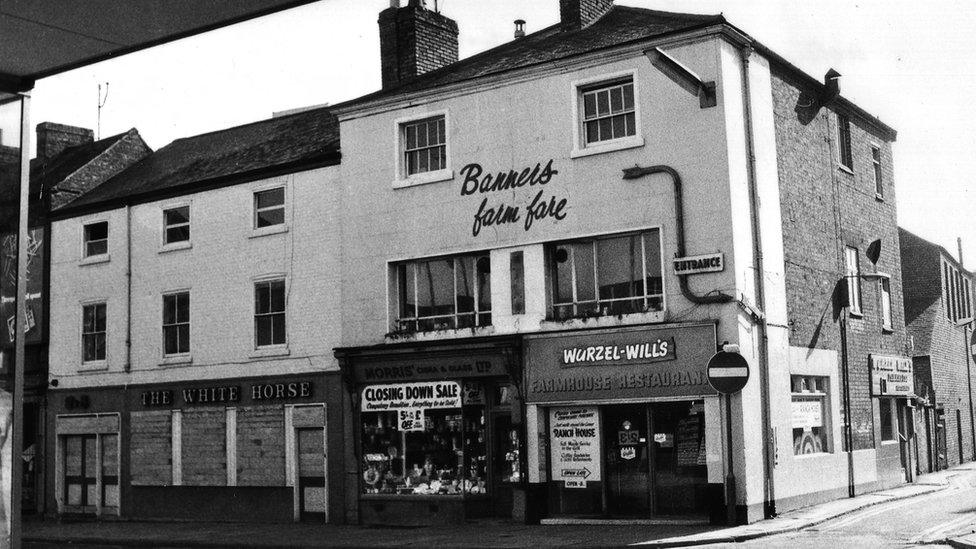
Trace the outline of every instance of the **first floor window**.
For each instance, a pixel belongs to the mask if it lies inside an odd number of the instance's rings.
[[[892,330],[892,317],[891,300],[890,279],[886,277],[880,280],[882,319],[882,325],[884,330]]]
[[[857,248],[848,246],[845,250],[846,283],[847,289],[849,310],[851,314],[861,315],[861,310],[860,272],[859,270],[859,256]]]
[[[893,398],[882,397],[878,399],[880,412],[880,428],[882,441],[894,441],[897,432],[895,424],[896,417],[895,407],[897,401]]]
[[[409,331],[427,331],[441,329],[457,329],[491,325],[491,310],[490,259],[488,253],[407,262],[397,265],[396,270],[399,297],[398,328]]]
[[[553,318],[557,320],[592,315],[612,315],[663,310],[663,277],[661,259],[660,230],[654,229],[645,232],[560,243],[549,247],[548,259],[552,290]]]
[[[102,361],[106,359],[106,304],[102,303],[83,305],[82,348],[83,362]]]
[[[881,155],[881,149],[872,145],[871,152],[872,150],[872,161],[875,185],[876,196],[882,198],[884,194],[883,181],[883,173]]]
[[[441,115],[432,118],[406,123],[401,126],[401,135],[404,158],[404,173],[408,176],[420,173],[438,171],[447,167],[447,154],[446,145],[447,141],[445,116]]]
[[[636,135],[636,117],[633,80],[629,77],[623,80],[580,89],[582,106],[583,142],[587,145]]]
[[[262,281],[255,284],[255,333],[256,347],[262,347],[274,345],[284,345],[286,341],[286,325],[285,280],[272,280],[270,281]]]
[[[822,453],[830,452],[828,430],[829,387],[828,378],[823,376],[815,376],[793,375],[791,379],[791,418],[795,455]]]
[[[188,241],[190,240],[190,215],[189,206],[183,206],[164,210],[164,244]]]
[[[84,226],[84,257],[90,257],[108,254],[108,221],[103,221],[90,224]]]
[[[163,296],[163,329],[164,351],[165,355],[175,355],[190,353],[190,327],[189,292],[180,292]]]
[[[845,167],[852,170],[853,168],[850,120],[848,116],[844,115],[838,115],[838,133],[840,164]]]

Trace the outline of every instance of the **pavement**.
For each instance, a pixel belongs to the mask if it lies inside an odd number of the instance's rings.
[[[103,521],[24,521],[24,541],[30,546],[94,545],[116,547],[456,547],[676,547],[731,543],[802,530],[866,507],[933,493],[947,488],[951,477],[976,470],[972,463],[956,468],[920,476],[915,483],[834,501],[785,513],[775,518],[748,525],[729,527],[683,524],[628,525],[598,524],[526,525],[504,520],[476,521],[463,525],[440,525],[419,528],[369,527],[342,525],[182,522]],[[954,548],[976,548],[976,533],[948,540]]]

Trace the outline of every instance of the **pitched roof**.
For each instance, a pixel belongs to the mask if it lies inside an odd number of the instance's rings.
[[[66,179],[72,174],[89,163],[103,153],[113,145],[136,130],[131,128],[129,131],[96,141],[67,148],[59,154],[48,160],[42,160],[32,165],[32,174],[31,183],[32,189],[51,188]]]
[[[310,165],[339,163],[339,132],[336,117],[326,108],[320,108],[176,140],[57,211],[55,216],[64,217],[107,204],[144,201],[168,194],[184,194],[242,180],[249,177],[255,178]]]
[[[364,96],[343,104],[345,106],[410,92],[425,90],[472,79],[576,56],[620,45],[725,22],[722,15],[701,15],[667,12],[615,5],[609,12],[588,27],[571,31],[563,30],[559,24],[554,25],[409,80],[399,85]]]

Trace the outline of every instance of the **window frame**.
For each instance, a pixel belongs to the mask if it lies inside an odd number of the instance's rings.
[[[850,116],[838,112],[837,116],[838,154],[839,165],[844,168],[853,173],[854,170],[851,125]]]
[[[614,312],[603,313],[602,303],[626,302],[643,299],[643,310],[626,314],[662,314],[667,310],[666,271],[664,260],[664,235],[661,227],[650,227],[639,230],[597,235],[545,243],[545,271],[547,291],[547,307],[546,320],[558,322],[589,317],[617,316]],[[599,241],[639,235],[641,247],[641,268],[643,292],[640,296],[604,299],[600,297],[599,262],[599,251],[597,245]],[[579,291],[574,245],[581,243],[591,244],[593,277],[593,299],[581,301],[578,297]],[[556,302],[557,285],[555,251],[559,246],[570,246],[570,256],[566,259],[573,262],[571,272],[572,302]],[[661,293],[649,293],[647,263],[650,256],[646,241],[646,234],[657,232],[658,243],[657,258],[660,268]],[[560,317],[556,313],[556,307],[572,306],[573,314],[567,317]],[[580,310],[581,305],[594,303],[597,309],[595,314]],[[654,298],[660,298],[660,307],[656,309],[649,308],[649,301]]]
[[[192,336],[191,332],[192,328],[192,318],[191,314],[192,308],[191,297],[191,293],[189,289],[182,289],[168,292],[162,294],[161,324],[162,346],[162,354],[165,359],[189,357],[192,351]],[[166,336],[167,328],[177,328],[177,339],[179,342],[179,327],[186,325],[187,337],[187,345],[185,351],[180,351],[178,345],[177,352],[171,353],[167,352],[166,344],[167,340]],[[167,298],[175,298],[177,301],[176,305],[177,309],[175,322],[168,324],[166,322],[166,302]],[[186,322],[179,322],[179,296],[186,295]]]
[[[891,292],[891,278],[888,276],[882,276],[879,280],[879,294],[881,302],[881,308],[882,330],[886,332],[893,332]]]
[[[883,170],[882,151],[880,145],[876,144],[872,144],[871,147],[872,159],[872,163],[875,185],[875,197],[880,200],[884,200],[884,185]]]
[[[82,224],[82,261],[95,261],[107,259],[109,256],[109,245],[110,225],[108,219],[100,219],[87,222]],[[89,240],[89,228],[101,224],[105,224],[105,238]],[[100,253],[89,253],[89,244],[98,242],[105,242],[105,251]]]
[[[270,233],[281,232],[287,229],[288,218],[287,213],[287,207],[288,196],[287,185],[280,183],[252,189],[252,230],[256,233]],[[279,189],[282,191],[282,200],[280,205],[268,206],[261,208],[258,207],[258,195],[275,191]],[[282,212],[282,222],[263,226],[259,226],[259,214],[262,212],[280,208]]]
[[[862,295],[860,283],[861,275],[859,263],[859,251],[857,247],[845,245],[845,276],[848,295],[848,311],[851,316],[863,316],[862,303]],[[853,256],[853,265],[850,263]]]
[[[191,225],[192,220],[191,205],[187,203],[166,204],[161,208],[162,218],[162,244],[164,248],[172,249],[175,248],[189,247],[192,238]],[[169,224],[167,217],[168,212],[181,209],[186,208],[186,221],[181,223]],[[187,238],[183,240],[169,240],[169,230],[183,227],[185,226],[187,230]]]
[[[270,349],[283,349],[288,347],[288,323],[287,319],[288,285],[287,278],[283,276],[275,276],[252,280],[253,316],[253,350],[258,351]],[[281,283],[282,289],[282,311],[271,310],[264,312],[258,312],[258,289],[260,285],[269,285],[269,292],[275,283]],[[283,339],[280,343],[274,341],[274,328],[272,319],[271,343],[261,345],[259,341],[259,318],[270,317],[274,315],[282,315],[284,322],[282,331]],[[269,293],[269,310],[272,306],[273,299]]]
[[[877,397],[879,405],[879,429],[878,438],[882,444],[893,444],[898,442],[899,433],[898,426],[898,418],[897,399],[893,397]],[[887,425],[890,429],[890,438],[885,438],[885,428],[886,422],[883,413],[886,408],[890,414]]]
[[[809,454],[797,453],[795,444],[793,456],[815,456],[835,453],[832,428],[831,402],[832,398],[830,376],[826,375],[802,374],[790,373],[790,402],[805,401],[818,401],[821,405],[821,427],[824,446],[822,451]],[[823,390],[818,390],[814,381],[814,390],[796,390],[796,384],[797,378],[804,380],[819,380],[822,384]],[[796,436],[792,434],[797,428],[793,426],[791,419],[791,436]]]
[[[393,294],[396,298],[392,308],[395,320],[394,330],[410,333],[436,332],[441,330],[478,329],[488,328],[494,324],[491,279],[491,253],[487,251],[442,256],[438,256],[401,261],[390,263],[393,280]],[[418,269],[421,264],[451,260],[453,312],[448,314],[420,316],[419,289],[419,276]],[[472,260],[472,282],[471,293],[473,297],[473,310],[461,312],[459,307],[458,276],[458,262],[463,260]],[[401,289],[401,268],[412,271],[413,292],[414,300],[413,307],[414,313],[412,317],[402,315],[406,297]],[[487,297],[488,309],[481,309],[481,294],[482,286],[479,278],[478,263],[483,259],[488,260],[487,282],[488,293]],[[473,321],[470,326],[461,326],[461,317],[472,317]],[[433,328],[421,328],[423,322],[434,322]],[[444,319],[450,326],[438,325],[438,319]],[[407,273],[405,284],[409,283],[412,274]],[[482,318],[487,318],[487,322],[482,322]]]
[[[108,341],[107,336],[108,331],[107,300],[94,301],[81,303],[80,350],[81,365],[90,367],[106,364],[108,355],[107,350],[107,345]],[[92,307],[96,308],[95,317],[95,329],[90,332],[86,332],[86,313],[87,309]],[[96,356],[91,359],[86,358],[87,344],[86,337],[91,336],[96,337]],[[97,307],[103,308],[104,327],[100,332],[97,328]],[[100,334],[102,338],[102,358],[97,357],[97,336]]]
[[[449,180],[453,179],[451,135],[452,129],[452,121],[449,111],[445,109],[420,112],[407,116],[395,119],[393,125],[394,179],[392,183],[392,188],[401,188]],[[441,169],[411,174],[407,174],[406,157],[406,127],[411,124],[433,119],[443,116],[444,124],[444,137],[445,163]]]
[[[636,68],[623,71],[602,74],[571,82],[571,91],[573,149],[570,154],[571,159],[597,154],[644,146],[641,106],[640,81]],[[587,144],[585,139],[584,108],[584,94],[602,88],[619,84],[628,80],[632,83],[634,102],[634,135],[611,139]]]

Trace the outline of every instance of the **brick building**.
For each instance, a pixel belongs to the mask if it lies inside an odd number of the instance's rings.
[[[338,316],[322,316],[339,308],[337,294],[326,289],[337,285],[336,164],[339,158],[335,118],[326,109],[317,109],[178,140],[54,211],[51,229],[50,382],[47,428],[48,495],[53,513],[139,518],[284,521],[307,517],[325,521],[330,514],[341,516],[341,388],[331,350],[338,342]]]
[[[96,187],[152,152],[135,129],[95,141],[92,130],[44,121],[36,126],[37,156],[31,162],[31,199],[29,210],[27,301],[28,321],[25,352],[24,454],[23,509],[26,513],[44,512],[46,502],[43,489],[45,473],[43,448],[45,407],[45,395],[48,384],[48,342],[49,284],[50,210]],[[16,194],[19,171],[19,150],[0,146],[0,255],[0,315],[4,332],[0,339],[0,363],[5,373],[12,371],[14,349],[13,316],[13,300],[16,284]]]
[[[927,241],[904,229],[900,229],[903,277],[905,286],[905,314],[907,329],[912,342],[911,353],[915,367],[916,386],[920,405],[915,418],[917,466],[919,472],[935,471],[976,459],[976,434],[973,429],[973,388],[970,340],[972,329],[974,276],[962,264],[942,247]]]

